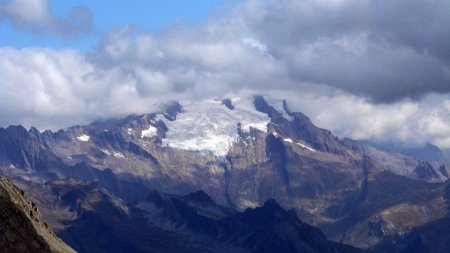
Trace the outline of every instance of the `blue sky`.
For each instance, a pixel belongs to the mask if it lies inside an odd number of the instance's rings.
[[[57,36],[50,34],[37,34],[12,26],[10,22],[0,22],[0,47],[14,47],[18,48],[31,47],[74,48],[81,50],[89,50],[96,46],[103,34],[115,28],[131,24],[141,29],[152,31],[158,31],[172,24],[181,22],[190,25],[197,25],[210,16],[218,7],[227,5],[240,0],[197,0],[193,1],[179,0],[128,0],[125,5],[123,1],[89,0],[52,0],[50,6],[53,14],[60,17],[67,17],[72,9],[77,6],[85,6],[93,13],[94,31],[75,37],[70,38]]]

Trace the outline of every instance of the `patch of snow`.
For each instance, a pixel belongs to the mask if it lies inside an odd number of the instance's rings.
[[[267,115],[256,110],[253,103],[253,99],[239,98],[233,98],[232,101],[235,110],[230,110],[219,100],[209,100],[198,102],[190,102],[182,103],[183,108],[183,112],[178,114],[176,121],[170,121],[159,115],[156,118],[163,121],[169,129],[162,144],[174,148],[190,150],[196,150],[202,152],[210,152],[217,156],[221,157],[226,155],[233,144],[239,140],[238,127],[239,123],[243,132],[249,132],[251,128],[267,133],[267,124],[271,121]]]
[[[12,164],[11,165],[10,163],[9,168],[15,169],[13,168],[17,168]]]
[[[77,137],[76,137],[79,141],[86,142],[88,142],[90,140],[90,136],[89,136],[85,134],[82,135]]]
[[[289,143],[293,143],[293,140],[290,138],[285,138],[284,141]]]
[[[110,156],[111,154],[108,150],[104,149],[100,150],[107,155]]]
[[[147,137],[149,138],[153,136],[156,136],[157,134],[157,128],[155,127],[150,125],[148,129],[144,130],[142,130],[141,134],[141,138]]]
[[[120,152],[113,152],[114,157],[123,158],[124,156],[124,154]]]
[[[270,106],[271,106],[280,113],[281,113],[284,118],[290,121],[291,121],[295,118],[294,117],[288,114],[284,107],[283,100],[279,99],[275,99],[265,96],[264,97],[264,98]]]
[[[276,132],[271,133],[276,137],[277,135],[278,137],[278,133]]]
[[[255,109],[254,102],[254,98],[232,98],[231,100],[233,105],[235,108],[230,114],[234,115],[237,121],[241,123],[241,127],[244,132],[249,132],[251,127],[259,130],[265,133],[267,132],[267,126],[270,121],[270,119],[267,114],[260,112]],[[226,106],[220,103],[222,110],[224,106],[226,110]]]
[[[132,135],[133,128],[132,130],[132,128],[128,128],[127,131],[128,134],[131,135]]]
[[[249,208],[257,208],[259,206],[257,202],[255,201],[248,200],[242,199],[240,199],[240,207],[244,209]]]
[[[298,145],[310,151],[315,152],[316,152],[316,150],[308,146],[298,142],[299,143],[295,143]]]
[[[295,142],[295,144],[299,145],[299,146],[312,152],[315,152],[316,150],[304,144],[299,142]],[[290,138],[284,138],[286,139],[282,139],[286,142],[290,143],[294,143],[294,141]]]

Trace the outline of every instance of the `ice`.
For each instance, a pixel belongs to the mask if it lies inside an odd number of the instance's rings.
[[[299,142],[295,142],[295,144],[296,144],[303,148],[304,149],[306,149],[312,152],[315,152],[316,150],[304,144]],[[290,138],[284,138],[286,139],[282,139],[286,142],[290,143],[294,143],[294,141]]]
[[[113,152],[114,157],[121,158],[125,157],[124,156],[123,153],[119,152]]]
[[[157,135],[157,128],[153,126],[149,126],[148,129],[144,130],[142,130],[141,134],[141,138],[147,137],[149,138]]]
[[[225,156],[228,152],[231,146],[239,139],[238,130],[239,123],[243,132],[249,132],[251,128],[267,133],[267,125],[271,119],[265,114],[258,111],[254,108],[253,99],[241,98],[233,98],[232,102],[235,108],[231,111],[219,100],[209,100],[198,102],[182,102],[183,112],[179,113],[175,121],[170,121],[162,117],[156,117],[164,122],[169,129],[166,134],[166,138],[163,140],[163,144],[173,148],[192,150],[197,150],[201,152],[210,152],[217,156]]]
[[[107,155],[109,156],[112,154],[106,149],[102,149],[101,151]]]
[[[89,136],[85,134],[82,135],[77,137],[78,140],[84,142],[88,142],[90,140],[90,136]]]
[[[256,201],[241,199],[239,201],[240,207],[245,209],[246,208],[255,208],[259,206],[257,202]]]
[[[312,152],[315,152],[316,150],[304,144],[297,142],[296,144]]]
[[[284,141],[286,142],[293,143],[293,140],[290,138],[285,138]]]

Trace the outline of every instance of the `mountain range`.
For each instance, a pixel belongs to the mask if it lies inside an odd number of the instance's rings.
[[[100,121],[84,126],[75,126],[54,132],[14,126],[0,129],[0,173],[11,179],[36,203],[48,225],[65,242],[79,252],[355,252],[444,252],[450,245],[445,239],[450,232],[448,218],[449,182],[450,170],[440,149],[430,144],[421,149],[406,148],[382,145],[371,142],[337,138],[330,131],[316,127],[307,116],[299,112],[292,112],[285,101],[263,96],[249,98],[235,98],[188,102],[181,101],[169,103],[159,112]]]

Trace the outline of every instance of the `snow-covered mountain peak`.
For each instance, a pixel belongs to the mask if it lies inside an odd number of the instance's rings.
[[[271,121],[267,114],[257,111],[252,98],[233,98],[229,100],[232,104],[232,110],[221,100],[210,100],[190,102],[181,102],[183,110],[177,114],[176,120],[171,121],[163,117],[157,117],[164,121],[168,129],[163,144],[173,148],[192,150],[197,150],[203,152],[210,152],[217,156],[225,156],[228,152],[233,143],[237,141],[239,137],[238,131],[240,127],[243,132],[248,132],[253,128],[263,132],[267,132],[267,124]]]

